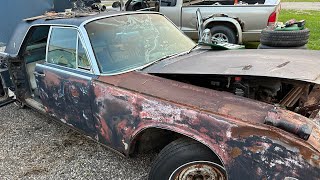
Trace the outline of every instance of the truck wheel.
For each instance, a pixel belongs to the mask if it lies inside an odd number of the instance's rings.
[[[153,163],[151,169],[149,173],[149,180],[161,180],[165,179],[170,180],[201,179],[215,179],[219,180],[226,179],[226,172],[219,160],[213,153],[209,148],[196,141],[190,139],[182,138],[172,142],[165,147],[159,154]]]
[[[230,43],[235,44],[237,43],[236,36],[236,35],[233,30],[228,27],[220,25],[219,25],[211,28],[212,42],[215,43]]]
[[[271,29],[266,29],[262,30],[260,40],[261,44],[274,47],[297,47],[302,46],[308,43],[309,35],[310,30],[306,28],[306,29],[295,31],[275,31]]]

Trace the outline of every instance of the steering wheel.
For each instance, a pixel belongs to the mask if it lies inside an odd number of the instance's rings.
[[[150,6],[147,2],[146,0],[132,0],[130,1],[131,0],[127,1],[126,6],[126,10],[129,11],[135,11],[146,8],[149,8]]]

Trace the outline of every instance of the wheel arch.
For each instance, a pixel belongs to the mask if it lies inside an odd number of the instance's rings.
[[[128,156],[132,155],[136,153],[139,147],[139,142],[143,137],[144,136],[148,135],[147,133],[158,131],[159,134],[163,133],[167,134],[164,136],[158,136],[157,139],[152,139],[157,141],[156,142],[158,143],[152,143],[155,144],[159,144],[159,139],[160,137],[163,139],[169,139],[161,148],[162,149],[168,144],[173,141],[179,138],[188,138],[198,142],[204,146],[210,149],[213,154],[218,158],[220,162],[218,163],[224,167],[226,167],[226,165],[219,154],[218,154],[216,150],[207,143],[205,141],[201,141],[200,139],[204,139],[199,134],[195,134],[192,136],[182,131],[178,131],[174,129],[168,128],[170,127],[149,126],[141,129],[134,134],[131,139],[129,143],[128,154],[127,153]],[[169,135],[175,136],[174,137],[170,139],[170,137],[168,138],[168,134]]]
[[[239,22],[232,18],[220,17],[213,17],[215,18],[210,18],[205,21],[204,20],[203,27],[204,25],[205,29],[207,28],[211,29],[213,26],[218,25],[222,25],[226,26],[230,28],[236,33],[237,39],[238,44],[242,44],[242,28]]]

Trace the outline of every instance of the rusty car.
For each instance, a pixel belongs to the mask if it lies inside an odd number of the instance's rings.
[[[28,106],[82,133],[87,137],[98,142],[124,156],[132,156],[138,153],[159,152],[150,169],[149,180],[168,179],[173,180],[200,179],[320,179],[320,126],[319,122],[320,96],[320,52],[308,50],[238,50],[216,51],[200,47],[179,30],[175,25],[164,16],[156,12],[105,12],[101,13],[50,15],[27,19],[18,26],[1,57],[1,102],[14,101],[20,106]]]

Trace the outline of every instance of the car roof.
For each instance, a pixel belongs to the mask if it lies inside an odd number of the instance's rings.
[[[16,27],[16,29],[12,35],[10,40],[6,47],[5,52],[13,56],[19,55],[18,54],[21,46],[27,33],[32,26],[45,25],[49,25],[56,26],[54,25],[65,26],[73,26],[78,27],[84,24],[101,18],[105,18],[124,15],[137,14],[159,14],[158,12],[146,11],[130,11],[132,12],[124,11],[110,11],[108,12],[84,12],[76,13],[75,16],[63,16],[62,13],[57,13],[54,15],[43,15],[25,19]]]
[[[64,13],[56,13],[56,15],[50,16],[42,16],[32,17],[36,20],[32,20],[28,21],[28,19],[32,19],[33,18],[29,18],[25,19],[25,23],[29,24],[31,26],[37,24],[41,24],[46,25],[44,24],[55,25],[70,25],[79,27],[82,23],[89,22],[96,19],[117,16],[135,14],[142,14],[140,13],[147,14],[158,14],[157,12],[143,11],[138,12],[134,11],[128,12],[130,11],[110,11],[108,12],[95,12],[75,13],[75,16],[63,16]]]

